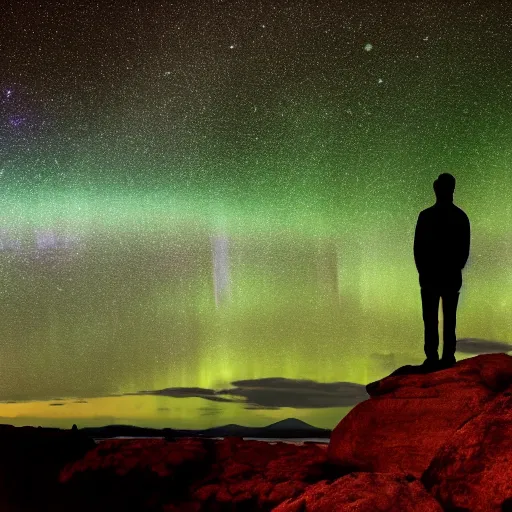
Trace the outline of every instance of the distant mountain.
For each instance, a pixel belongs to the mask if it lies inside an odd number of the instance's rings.
[[[118,437],[223,437],[229,436],[234,437],[283,438],[330,438],[331,430],[314,427],[300,420],[293,418],[289,418],[264,427],[250,427],[233,424],[199,430],[188,430],[167,428],[161,429],[140,427],[125,425],[110,425],[102,427],[87,427],[78,430],[91,437],[99,439]]]
[[[306,437],[316,438],[329,437],[331,431],[327,429],[320,429],[295,418],[289,418],[264,427],[250,427],[233,424],[195,431],[197,436],[220,437],[233,436],[242,437],[279,438],[289,437],[292,438],[308,438]]]
[[[301,420],[293,418],[287,418],[289,419],[282,420],[263,428],[271,430],[295,429],[300,430],[302,429],[307,430],[315,429],[318,427],[314,427]]]

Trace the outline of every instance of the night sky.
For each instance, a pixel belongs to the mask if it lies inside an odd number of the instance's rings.
[[[419,212],[435,203],[432,183],[442,171],[456,176],[455,203],[467,213],[472,227],[471,252],[463,277],[457,324],[458,360],[478,353],[509,350],[511,261],[512,113],[512,4],[504,1],[330,1],[88,2],[57,1],[47,2],[14,1],[1,8],[0,35],[0,401],[0,423],[67,426],[115,423],[200,428],[229,423],[264,425],[290,416],[330,429],[355,404],[365,399],[363,386],[405,364],[418,364],[424,359],[420,291],[413,255],[414,229]]]

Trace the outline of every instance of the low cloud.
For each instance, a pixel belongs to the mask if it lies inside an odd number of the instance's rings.
[[[495,341],[477,338],[462,338],[457,340],[456,348],[457,352],[473,354],[477,354],[500,353],[512,351],[512,344],[504,341]]]
[[[140,396],[144,395],[157,396],[163,396],[173,398],[202,398],[213,401],[230,403],[235,402],[241,402],[244,400],[239,400],[227,398],[221,396],[217,396],[217,392],[214,390],[203,388],[166,388],[158,390],[147,390],[131,393],[127,393],[120,395],[110,395],[113,396]]]
[[[230,387],[219,390],[196,387],[173,387],[156,390],[143,390],[131,393],[116,393],[87,398],[138,396],[159,396],[173,398],[201,398],[210,402],[240,404],[247,410],[278,410],[285,407],[301,409],[352,407],[369,398],[364,385],[355,383],[342,381],[330,383],[326,383],[303,379],[290,379],[279,377],[240,380],[232,382]],[[457,353],[477,355],[492,353],[506,353],[512,350],[512,343],[504,341],[475,338],[459,338],[457,342]],[[391,371],[395,365],[395,354],[387,352],[371,354],[370,359]],[[211,416],[221,413],[217,407],[205,407],[200,409],[201,416]],[[66,398],[52,398],[49,406],[64,406]],[[7,400],[4,404],[24,403],[29,400]],[[89,403],[85,398],[73,400],[73,403]],[[176,408],[160,407],[158,411],[170,411]]]
[[[201,388],[168,388],[157,390],[148,390],[125,394],[125,396],[139,396],[143,395],[164,396],[175,398],[198,398],[218,402],[243,404],[246,409],[276,409],[287,407],[300,409],[307,408],[328,408],[351,407],[369,398],[364,385],[346,382],[322,383],[310,380],[300,379],[291,379],[277,377],[234,381],[231,388],[216,390]]]

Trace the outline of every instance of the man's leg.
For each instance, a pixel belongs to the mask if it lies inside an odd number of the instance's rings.
[[[439,346],[438,318],[440,294],[435,288],[422,287],[421,292],[424,328],[424,349],[426,356],[429,361],[435,361],[439,360],[438,348]]]
[[[448,361],[455,362],[456,340],[456,317],[459,295],[458,291],[448,291],[442,293],[443,323],[443,351],[442,358],[444,361]]]

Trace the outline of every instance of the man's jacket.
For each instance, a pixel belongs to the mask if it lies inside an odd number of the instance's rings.
[[[447,203],[438,203],[420,212],[417,222],[414,241],[414,256],[416,267],[420,276],[420,284],[430,281],[436,284],[442,283],[444,279],[450,279],[457,275],[461,276],[461,272],[468,260],[470,248],[470,222],[465,212],[451,202]]]

